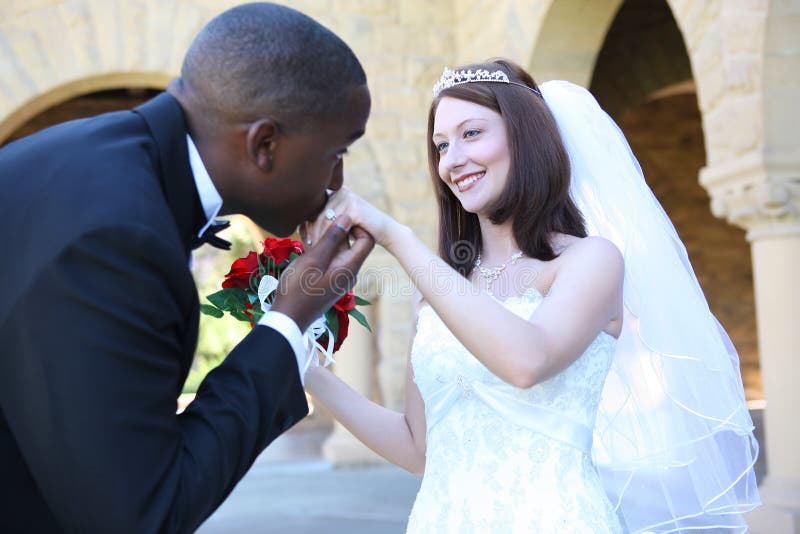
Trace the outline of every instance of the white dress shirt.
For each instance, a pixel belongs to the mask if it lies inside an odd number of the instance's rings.
[[[198,237],[210,226],[222,207],[222,199],[211,179],[203,163],[199,153],[190,136],[186,134],[190,164],[198,193],[207,221],[198,233]],[[310,352],[307,348],[303,335],[296,323],[289,317],[282,313],[270,310],[266,312],[258,322],[258,326],[266,326],[274,329],[284,336],[294,351],[298,366],[301,384],[304,380],[304,374],[312,360]]]

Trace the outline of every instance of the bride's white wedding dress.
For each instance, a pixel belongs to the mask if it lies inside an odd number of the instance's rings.
[[[556,376],[529,389],[516,388],[496,377],[466,350],[429,306],[420,309],[411,355],[415,381],[425,402],[427,445],[425,474],[407,525],[409,533],[588,533],[623,532],[605,492],[590,456],[592,431],[605,379],[610,367],[616,340],[602,332],[572,365]],[[534,289],[529,289],[522,297],[510,297],[503,304],[519,316],[528,318],[544,297]]]

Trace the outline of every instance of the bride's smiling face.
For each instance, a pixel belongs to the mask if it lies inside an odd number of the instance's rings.
[[[432,141],[439,156],[438,172],[441,180],[449,187],[466,211],[478,214],[486,214],[502,193],[507,183],[511,160],[506,125],[501,115],[486,107],[467,101],[445,96],[440,102],[435,113]]]

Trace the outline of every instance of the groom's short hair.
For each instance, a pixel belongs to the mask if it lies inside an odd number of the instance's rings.
[[[338,118],[349,88],[366,84],[366,75],[354,53],[344,41],[313,19],[291,8],[266,2],[238,5],[222,13],[210,21],[194,39],[184,59],[181,75],[197,103],[209,113],[217,113],[217,119],[228,121],[248,121],[267,115],[274,117],[283,128],[305,128],[317,121]]]

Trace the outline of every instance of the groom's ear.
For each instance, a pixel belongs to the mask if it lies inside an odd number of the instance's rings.
[[[247,146],[247,153],[254,165],[264,172],[269,172],[272,170],[276,144],[279,133],[277,124],[270,118],[262,118],[252,123],[248,128],[246,140]]]

